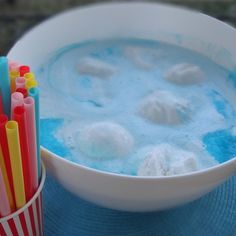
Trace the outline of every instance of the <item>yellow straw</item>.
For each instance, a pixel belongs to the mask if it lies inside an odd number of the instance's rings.
[[[27,90],[28,89],[29,89],[33,87],[37,87],[37,81],[33,79],[30,79],[26,81],[26,86],[25,84]]]
[[[25,196],[24,179],[23,178],[22,163],[20,147],[18,125],[16,121],[8,121],[6,124],[6,128],[7,138],[9,150],[11,166],[13,178],[13,182],[15,195],[16,206],[18,209],[25,205],[26,201]]]
[[[34,73],[30,72],[29,72],[24,75],[24,76],[26,80],[35,80],[35,78]]]
[[[17,71],[12,70],[11,72],[10,70],[10,75],[9,73],[10,79],[20,77],[20,73]]]
[[[10,189],[9,181],[8,179],[5,163],[3,158],[2,149],[0,145],[0,168],[2,172],[3,177],[6,189],[9,203],[10,203],[10,207],[13,212],[14,209],[14,201],[12,193]]]

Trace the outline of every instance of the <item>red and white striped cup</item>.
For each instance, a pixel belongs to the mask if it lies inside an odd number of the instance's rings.
[[[44,184],[46,176],[45,166],[42,166],[42,175],[40,184],[38,189],[30,201],[28,201],[26,205],[10,215],[7,216],[3,218],[0,218],[0,236],[42,236],[44,235],[43,230],[43,222],[42,199],[42,191]]]

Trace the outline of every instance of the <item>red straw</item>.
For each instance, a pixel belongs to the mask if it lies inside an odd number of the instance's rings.
[[[19,92],[23,94],[24,98],[26,98],[28,96],[28,92],[26,88],[18,88],[17,87],[16,92]]]
[[[20,77],[21,75],[21,77],[25,75],[25,74],[30,72],[30,67],[25,65],[23,65],[19,67]]]
[[[36,187],[34,190],[33,183],[33,174],[34,176],[32,165],[32,158],[30,158],[29,152],[29,148],[28,144],[26,126],[26,119],[25,108],[21,106],[18,106],[14,108],[13,116],[13,120],[17,121],[19,129],[20,143],[22,160],[23,172],[25,189],[26,199],[28,201],[32,198],[37,189]]]
[[[7,123],[8,119],[8,118],[6,115],[0,114],[0,143],[2,150],[2,152],[6,168],[6,170],[9,182],[11,192],[14,197],[13,179],[11,169],[10,158],[9,154],[8,143],[6,133],[5,124]],[[15,200],[14,201],[15,203]]]

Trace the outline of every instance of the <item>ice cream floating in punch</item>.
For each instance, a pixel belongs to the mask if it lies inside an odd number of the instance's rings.
[[[236,162],[233,149],[227,149],[229,156],[222,156],[221,147],[234,142],[234,123],[227,122],[234,116],[233,92],[229,95],[230,107],[218,91],[212,93],[211,89],[215,86],[220,88],[224,81],[230,80],[233,88],[236,77],[234,70],[236,63],[236,49],[234,43],[236,39],[236,29],[206,15],[166,5],[147,3],[116,3],[97,5],[76,9],[63,13],[44,22],[27,33],[10,51],[8,55],[12,60],[20,60],[37,70],[47,62],[51,62],[40,72],[46,76],[38,82],[43,87],[47,80],[53,87],[55,94],[46,93],[50,90],[43,90],[46,96],[50,97],[50,104],[42,105],[42,113],[51,118],[59,118],[54,106],[60,106],[61,114],[66,118],[71,112],[60,97],[67,88],[68,97],[87,95],[82,88],[77,94],[71,84],[78,88],[80,82],[87,86],[87,92],[94,84],[102,84],[100,92],[105,90],[108,94],[101,93],[89,104],[99,110],[109,105],[110,99],[117,91],[106,89],[107,83],[120,79],[121,72],[117,58],[106,60],[112,52],[122,53],[129,62],[125,63],[124,68],[133,68],[130,73],[135,75],[135,68],[142,70],[141,74],[147,76],[147,82],[144,87],[148,87],[150,82],[149,91],[144,92],[135,107],[130,107],[139,122],[155,127],[164,127],[163,135],[158,135],[158,140],[151,149],[143,148],[141,152],[146,158],[133,173],[117,170],[91,165],[99,160],[105,162],[113,158],[125,161],[137,146],[137,137],[131,128],[123,123],[117,121],[120,111],[106,119],[99,118],[86,122],[85,117],[90,108],[86,108],[86,102],[75,108],[74,117],[85,118],[80,122],[67,124],[67,130],[79,130],[77,139],[58,130],[57,137],[48,148],[42,147],[43,158],[48,170],[66,189],[83,198],[99,205],[115,209],[131,211],[151,211],[171,208],[194,200],[209,192],[236,172]],[[207,91],[207,84],[212,85],[205,95],[210,97],[215,109],[212,117],[209,116],[210,112],[206,110],[207,123],[206,132],[218,130],[221,126],[228,130],[206,136],[201,140],[206,146],[204,150],[199,151],[198,145],[189,145],[187,149],[181,142],[181,134],[178,140],[167,135],[166,129],[179,130],[194,121],[202,107],[202,103],[209,104],[200,96],[188,96],[188,91],[195,93],[201,90]],[[182,48],[185,56],[190,52],[197,57],[190,62],[169,57],[172,62],[168,64],[168,54],[157,54],[148,47],[142,52],[144,42],[157,42],[163,50],[165,44],[173,48]],[[98,54],[96,50],[87,55],[85,41],[94,45],[98,42],[113,42],[112,50],[105,51],[103,46],[94,47],[101,49]],[[69,79],[59,75],[75,69],[82,79],[68,84]],[[73,50],[78,53],[78,59],[69,70],[70,63],[58,64],[67,56],[72,58]],[[216,66],[218,75],[208,73],[204,68],[204,60],[209,61]],[[199,169],[196,160],[205,158],[214,161],[209,165]],[[56,125],[52,123],[48,129],[48,136],[42,128],[43,140],[50,140],[51,130]],[[160,84],[153,84],[150,70],[154,73]],[[70,146],[69,155],[67,148],[57,149],[58,144]],[[121,41],[126,43],[130,40],[129,45],[124,47],[117,46]],[[82,164],[79,160],[87,156],[90,161]],[[195,134],[189,129],[188,136],[191,141]],[[157,65],[145,54],[146,49],[153,60],[157,60]],[[225,138],[212,142],[215,136]],[[70,99],[71,108],[75,105],[74,100]],[[72,150],[76,150],[80,153],[77,157]],[[196,58],[205,58],[202,63]],[[105,98],[96,103],[96,98]],[[192,101],[198,101],[195,108],[192,104],[196,104]],[[40,40],[44,34],[44,43]],[[168,161],[175,164],[166,165]],[[50,71],[50,65],[55,69]],[[46,75],[45,70],[51,72]],[[124,102],[124,109],[128,106]],[[100,135],[103,139],[96,139]],[[106,148],[106,139],[109,143]],[[98,111],[94,117],[98,117]],[[166,135],[166,141],[162,138]],[[185,163],[181,167],[180,162]],[[221,71],[223,76],[220,80]],[[16,81],[21,84],[22,80]]]

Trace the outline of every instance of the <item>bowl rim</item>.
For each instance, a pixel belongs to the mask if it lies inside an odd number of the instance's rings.
[[[17,46],[18,42],[19,42],[23,41],[25,37],[46,24],[57,19],[79,11],[84,11],[95,8],[117,6],[144,6],[142,7],[149,6],[156,6],[164,8],[170,10],[176,10],[183,13],[190,13],[196,15],[194,16],[202,17],[223,26],[224,27],[233,32],[235,32],[236,28],[233,26],[216,18],[199,11],[195,9],[193,9],[187,6],[180,6],[173,3],[173,4],[166,2],[145,2],[141,0],[138,0],[134,2],[128,2],[124,0],[122,0],[118,2],[102,2],[88,3],[85,5],[72,7],[63,11],[59,12],[54,15],[50,16],[46,19],[41,22],[40,22],[33,27],[28,30],[20,36],[18,40],[15,42],[7,53],[7,57],[11,56],[13,49]]]

